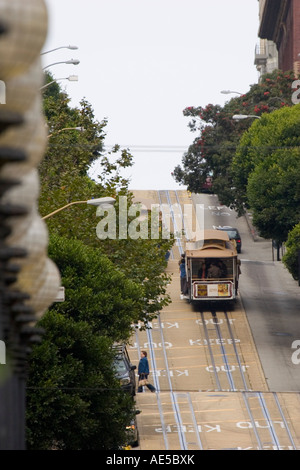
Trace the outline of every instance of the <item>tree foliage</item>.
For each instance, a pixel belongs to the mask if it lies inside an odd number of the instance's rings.
[[[282,260],[285,265],[295,280],[299,280],[299,261],[300,239],[300,223],[297,223],[289,233],[288,238],[285,245],[286,249],[286,252],[283,257]]]
[[[142,285],[134,282],[119,269],[117,269],[109,259],[98,251],[77,240],[52,235],[49,244],[49,255],[58,267],[61,274],[62,284],[65,288],[65,302],[56,303],[50,308],[77,321],[87,321],[94,332],[100,332],[114,341],[127,342],[132,334],[132,325],[140,320],[143,307],[144,290]]]
[[[30,378],[27,391],[27,441],[29,450],[91,450],[118,449],[121,443],[126,442],[126,426],[133,417],[132,400],[120,387],[114,375],[112,365],[113,359],[110,339],[102,334],[96,334],[86,320],[75,320],[52,309],[45,314],[39,324],[46,330],[42,343],[34,348],[31,356],[29,376]]]
[[[45,215],[73,201],[83,201],[104,196],[116,197],[115,209],[116,213],[117,235],[119,224],[119,195],[126,195],[128,210],[132,202],[132,195],[128,190],[128,180],[122,177],[122,170],[133,164],[133,157],[126,149],[122,149],[117,145],[109,152],[103,151],[105,134],[106,119],[100,123],[96,121],[90,105],[82,100],[80,109],[69,107],[69,98],[63,93],[57,93],[58,84],[51,84],[45,91],[44,104],[45,112],[52,133],[45,159],[40,166],[41,183],[40,212]],[[143,315],[148,321],[170,300],[166,293],[166,288],[169,278],[164,272],[166,264],[165,253],[173,245],[173,240],[151,239],[150,233],[147,239],[118,239],[99,240],[96,235],[96,228],[100,221],[93,206],[75,205],[46,220],[49,231],[68,238],[78,239],[107,255],[113,263],[135,282],[139,282],[145,291]],[[97,161],[99,177],[97,183],[88,175],[89,169]],[[58,132],[61,128],[84,126],[84,132],[72,130]],[[128,224],[133,219],[128,216]],[[59,106],[55,110],[54,102]],[[50,89],[54,86],[54,93]]]
[[[27,425],[28,447],[32,449],[117,449],[126,443],[127,435],[125,429],[134,414],[134,401],[122,389],[114,374],[112,346],[113,342],[128,342],[135,324],[145,325],[158,314],[162,307],[171,301],[166,291],[169,278],[164,272],[166,266],[165,253],[173,245],[173,240],[142,238],[135,240],[128,239],[100,240],[95,231],[100,220],[95,207],[84,204],[73,205],[46,220],[50,236],[49,255],[59,268],[65,292],[65,301],[51,306],[38,324],[46,330],[42,343],[33,347],[30,362],[27,401]],[[119,195],[127,196],[129,206],[132,202],[132,195],[128,190],[128,180],[122,176],[122,170],[133,164],[133,157],[127,149],[121,149],[117,144],[107,153],[104,147],[106,120],[98,122],[89,103],[82,99],[79,108],[71,108],[70,100],[57,83],[53,83],[44,89],[44,110],[49,129],[48,144],[45,156],[39,167],[41,185],[39,207],[42,217],[72,202],[108,196],[115,197],[116,222],[118,223]],[[92,165],[96,165],[100,174],[96,182],[89,174]],[[81,133],[74,127],[84,128]],[[48,83],[53,78],[48,74]]]
[[[233,179],[232,161],[241,136],[252,125],[252,119],[246,119],[238,122],[231,119],[234,114],[254,115],[260,117],[270,113],[279,108],[291,106],[292,91],[291,86],[295,78],[293,72],[284,72],[277,70],[270,74],[266,74],[259,83],[251,86],[249,92],[243,95],[233,98],[223,106],[209,104],[204,107],[188,107],[182,113],[191,119],[188,125],[197,135],[192,144],[182,158],[182,166],[178,165],[174,170],[174,176],[177,182],[186,185],[189,190],[197,193],[202,192],[203,184],[208,176],[213,176],[213,190],[224,204],[236,209],[240,215],[244,211],[244,195],[236,191]]]
[[[253,222],[263,237],[273,239],[279,242],[287,240],[288,233],[299,220],[300,210],[300,140],[299,132],[300,124],[300,105],[295,105],[294,107],[281,109],[268,115],[264,115],[262,119],[254,123],[248,131],[243,135],[233,163],[234,182],[240,193],[245,195],[244,201],[250,206],[253,214]]]
[[[182,158],[182,166],[178,165],[173,172],[176,181],[187,186],[191,192],[202,192],[204,182],[209,175],[213,178],[213,190],[218,196],[220,201],[236,210],[238,215],[242,215],[246,208],[251,208],[254,216],[253,220],[261,235],[281,242],[286,240],[291,229],[299,220],[299,105],[294,106],[292,101],[293,93],[293,84],[296,78],[292,71],[276,70],[270,74],[264,75],[258,84],[252,85],[247,93],[231,99],[223,106],[209,104],[204,107],[188,107],[183,111],[184,115],[190,118],[188,125],[191,131],[198,134]],[[295,275],[295,250],[289,249],[285,260],[291,272]],[[231,118],[235,114],[251,115],[255,117],[236,122]],[[276,114],[275,110],[282,110],[282,114]]]

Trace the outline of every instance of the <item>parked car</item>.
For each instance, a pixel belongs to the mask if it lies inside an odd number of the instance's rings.
[[[122,344],[114,344],[113,348],[115,352],[115,357],[114,364],[116,375],[119,378],[122,388],[130,393],[132,397],[136,395],[136,379],[135,372],[136,366],[131,364],[129,356],[126,345]]]
[[[217,227],[218,230],[226,231],[228,234],[230,240],[234,240],[236,245],[237,252],[240,253],[241,253],[241,245],[242,247],[241,237],[237,229],[229,226],[225,226],[221,227]]]
[[[137,421],[136,417],[134,417],[131,422],[129,426],[126,427],[127,441],[127,446],[132,447],[138,447],[139,445],[139,434],[137,425]],[[141,412],[140,410],[136,410],[136,414],[138,414]]]

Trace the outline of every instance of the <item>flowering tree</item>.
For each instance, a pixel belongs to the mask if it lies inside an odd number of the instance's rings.
[[[176,181],[187,186],[190,191],[198,193],[202,191],[207,176],[213,176],[213,190],[222,202],[237,209],[240,215],[243,211],[243,206],[240,202],[240,194],[236,194],[231,163],[240,139],[243,134],[252,124],[252,120],[248,119],[238,122],[231,119],[234,114],[254,115],[259,117],[266,113],[270,113],[279,108],[292,106],[292,84],[295,78],[292,72],[284,72],[277,70],[270,74],[266,74],[258,84],[252,85],[248,93],[231,99],[224,106],[209,104],[205,107],[188,107],[184,109],[183,114],[190,118],[188,125],[192,132],[198,134],[182,158],[182,166],[178,165],[174,170],[174,176]]]

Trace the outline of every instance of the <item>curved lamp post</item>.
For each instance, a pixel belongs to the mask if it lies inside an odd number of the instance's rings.
[[[78,204],[87,204],[97,206],[101,206],[105,207],[113,205],[115,203],[115,199],[111,197],[101,197],[103,198],[98,198],[92,199],[85,201],[76,201],[69,203],[66,205],[58,209],[43,217],[42,216],[42,220],[48,219],[48,218],[65,209],[73,205]]]
[[[50,85],[56,82],[61,80],[78,81],[78,76],[76,75],[71,75],[68,77],[58,78],[49,82],[40,88],[40,90],[42,90],[46,88]]]
[[[237,120],[241,120],[249,118],[253,118],[260,119],[262,118],[260,116],[252,115],[247,115],[237,114],[239,115],[234,115],[233,114],[232,119]]]
[[[39,55],[44,55],[51,52],[56,51],[56,50],[64,48],[73,50],[77,50],[78,48],[79,47],[72,45],[68,45],[70,46],[61,46],[48,51],[43,52]]]
[[[55,134],[58,134],[64,131],[69,130],[77,130],[81,132],[82,132],[86,129],[83,127],[65,127],[67,128],[63,128],[48,135],[47,138],[49,138]]]
[[[57,64],[70,64],[77,65],[81,62],[77,59],[71,59],[67,61],[61,61],[50,64],[44,67],[43,66],[43,70],[45,70],[47,68]]]
[[[235,93],[241,95],[242,95],[244,94],[236,91],[226,90],[222,90],[221,93],[224,94],[230,94]]]

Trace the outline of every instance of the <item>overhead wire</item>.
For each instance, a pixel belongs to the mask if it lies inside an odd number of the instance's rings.
[[[116,144],[111,146],[105,146],[101,149],[99,149],[99,153],[103,153],[112,151],[117,145],[120,148],[116,151],[119,152],[125,150],[138,152],[139,153],[146,152],[157,153],[155,152],[164,153],[166,152],[171,153],[176,153],[187,152],[190,147],[197,145],[198,144],[192,143],[190,145],[184,146],[154,146],[148,145],[142,146],[135,145],[133,146]],[[261,146],[257,146],[247,145],[242,147],[238,144],[227,145],[226,150],[234,150],[238,148],[238,147],[244,150],[248,148],[261,150],[264,149],[274,150],[279,149],[288,149],[299,148],[299,145],[283,146],[275,146],[267,145]],[[76,143],[71,145],[73,148],[86,149],[92,149],[96,144],[84,144]],[[199,150],[206,149],[216,149],[221,148],[221,144],[213,144],[209,145],[203,145],[199,146]],[[49,143],[48,146],[49,148],[54,147],[65,147],[70,148],[70,144],[64,144],[60,142],[59,144],[54,144]]]

